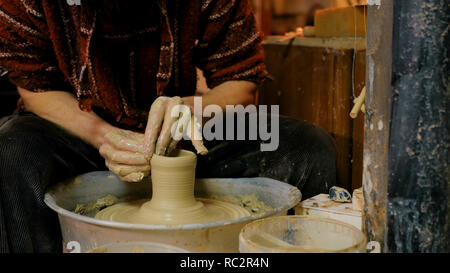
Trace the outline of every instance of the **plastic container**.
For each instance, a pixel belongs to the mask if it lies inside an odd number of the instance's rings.
[[[248,224],[242,229],[239,238],[239,249],[241,253],[287,253],[285,252],[306,253],[332,252],[341,253],[359,253],[366,252],[366,240],[364,235],[360,230],[353,226],[336,220],[306,216],[281,216],[258,220]]]
[[[115,243],[106,245],[87,251],[89,253],[190,253],[187,250],[169,245],[159,243],[149,242],[130,242],[126,243]]]

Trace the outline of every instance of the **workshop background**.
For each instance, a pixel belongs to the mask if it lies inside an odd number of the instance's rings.
[[[367,1],[333,0],[254,0],[257,20],[266,37],[265,45],[266,63],[273,80],[265,83],[259,90],[259,104],[280,105],[280,114],[307,121],[323,128],[333,136],[336,142],[338,155],[337,164],[337,181],[338,185],[349,190],[360,188],[362,184],[364,128],[364,117],[361,113],[354,121],[349,115],[353,106],[353,100],[358,96],[365,85],[365,69],[367,14]],[[282,41],[271,35],[280,35],[313,25],[316,33],[310,37],[300,37],[293,40]],[[330,8],[341,8],[321,13],[315,12]]]
[[[258,25],[263,34],[266,63],[272,79],[259,86],[256,104],[280,105],[280,114],[307,121],[323,128],[334,137],[337,148],[337,184],[354,194],[352,203],[332,203],[327,192],[302,202],[294,208],[296,215],[312,215],[340,220],[352,224],[363,231],[369,242],[379,242],[378,252],[419,252],[446,252],[450,249],[449,198],[450,194],[448,149],[449,145],[448,107],[449,103],[448,80],[440,76],[449,75],[448,40],[448,26],[450,6],[447,1],[438,0],[408,1],[373,1],[355,0],[252,0]],[[8,115],[15,109],[18,96],[14,86],[4,77],[0,77],[0,117]],[[197,90],[206,93],[208,89],[200,73]],[[349,115],[361,101],[366,103],[358,106],[354,118]],[[364,101],[366,78],[366,56],[367,58],[367,95]],[[365,165],[363,190],[363,165]],[[368,115],[363,114],[366,107]]]
[[[357,189],[362,186],[363,129],[364,119],[362,114],[355,120],[348,118],[353,105],[352,101],[361,92],[365,82],[365,59],[366,1],[362,0],[252,0],[257,21],[261,31],[266,35],[264,44],[267,66],[273,80],[260,87],[258,103],[268,105],[280,105],[280,114],[307,121],[323,128],[335,138],[338,152],[337,168],[338,172],[337,176],[338,185],[349,190]],[[339,22],[344,31],[339,33],[318,33],[313,37],[297,38],[280,42],[280,36],[306,26],[314,26],[314,18],[317,10],[337,7],[347,9],[338,14],[326,14],[326,21],[333,25]],[[0,117],[10,114],[16,107],[18,96],[16,88],[3,76],[0,83]],[[199,89],[206,88],[199,84]],[[321,35],[332,37],[316,37]]]

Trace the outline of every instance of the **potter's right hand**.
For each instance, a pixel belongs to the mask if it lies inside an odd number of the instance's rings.
[[[144,147],[147,158],[151,158],[153,154],[162,155],[167,155],[175,148],[180,138],[182,133],[188,133],[188,128],[191,128],[191,132],[187,134],[191,139],[192,144],[199,154],[206,154],[207,150],[202,141],[192,136],[196,135],[201,137],[201,130],[200,126],[192,112],[190,106],[179,107],[183,104],[183,100],[179,97],[173,97],[173,98],[161,96],[156,99],[153,103],[150,110],[147,125],[145,132],[145,136]],[[179,110],[181,110],[180,113],[172,110]],[[177,137],[173,136],[174,133],[179,135]],[[190,123],[192,126],[188,127]],[[174,131],[171,129],[176,128]]]
[[[105,141],[99,148],[100,154],[105,158],[106,166],[122,180],[129,182],[140,182],[144,177],[149,175],[150,171],[150,165],[143,151],[144,141],[144,135],[142,134],[120,129],[116,129],[108,132],[104,137]]]

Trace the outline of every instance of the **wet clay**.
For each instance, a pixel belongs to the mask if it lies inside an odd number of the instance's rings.
[[[273,210],[273,208],[265,204],[261,201],[258,198],[255,194],[240,194],[236,195],[226,195],[220,196],[214,195],[210,198],[214,199],[234,204],[238,205],[246,210],[253,215],[258,214],[262,214]]]
[[[199,198],[195,200],[194,193],[196,155],[191,152],[183,150],[176,150],[171,156],[165,157],[166,156],[153,155],[151,161],[152,171],[151,169],[153,194],[152,199],[146,199],[129,202],[123,202],[104,209],[97,213],[95,218],[105,220],[133,223],[148,224],[161,224],[170,225],[191,224],[222,221],[229,219],[245,217],[251,215],[248,211],[237,205],[223,201]]]
[[[142,158],[146,158],[142,152],[144,149],[144,134],[134,132],[125,130],[112,130],[105,135],[105,137],[111,145],[120,150],[134,152],[130,154],[133,158],[137,155],[141,156]],[[150,168],[148,161],[144,159],[141,165],[135,166],[131,165],[111,164],[115,162],[106,161],[106,165],[111,171],[119,176],[123,181],[132,182],[140,182],[143,178],[149,174]],[[111,160],[114,161],[118,157],[124,157],[124,154],[120,155],[121,152],[117,152],[113,153],[110,149],[104,149],[104,153],[109,154]],[[130,161],[130,158],[126,159]]]
[[[95,248],[87,251],[86,253],[108,253],[108,248],[104,247],[99,247],[101,248]],[[146,253],[143,249],[138,246],[135,246],[133,249],[133,253]]]
[[[132,131],[122,130],[111,130],[113,131],[108,132],[105,136],[110,142],[115,144],[118,148],[125,150],[131,150],[137,152],[143,150],[144,136],[144,134],[138,133]]]
[[[116,196],[112,195],[107,195],[107,196],[97,199],[95,202],[91,202],[87,204],[77,204],[77,205],[74,211],[76,213],[85,216],[94,216],[101,210],[105,208],[113,205],[120,201],[119,200]]]

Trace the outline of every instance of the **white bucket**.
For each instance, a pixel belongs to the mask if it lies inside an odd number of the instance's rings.
[[[248,224],[242,229],[239,238],[239,249],[241,253],[283,253],[294,252],[298,253],[319,252],[334,252],[359,253],[366,252],[366,240],[364,235],[360,230],[353,226],[336,220],[306,216],[281,216],[258,220]]]

